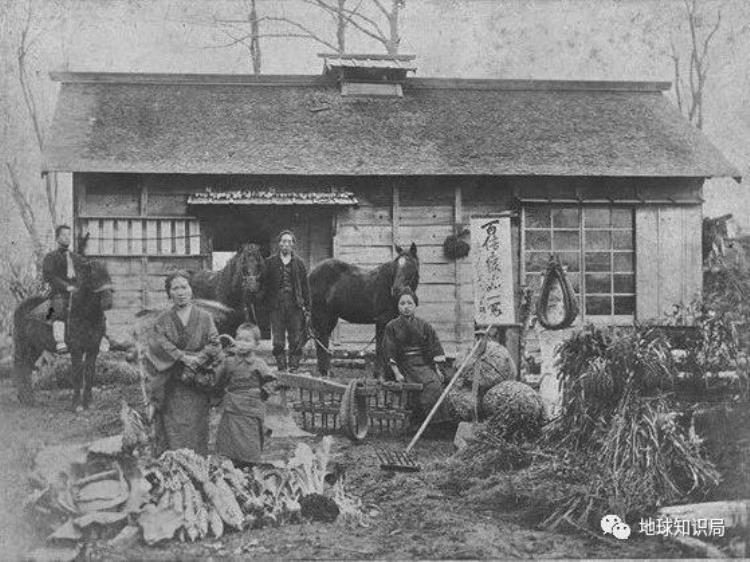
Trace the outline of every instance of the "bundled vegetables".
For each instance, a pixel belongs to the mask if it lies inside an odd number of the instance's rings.
[[[207,459],[187,449],[166,452],[146,470],[146,478],[153,483],[151,504],[138,521],[144,531],[144,540],[150,544],[176,536],[182,541],[195,541],[210,535],[219,538],[229,529],[239,530],[300,520],[303,515],[301,503],[308,496],[323,496],[337,506],[337,515],[343,514],[348,522],[364,524],[360,501],[346,494],[340,479],[329,485],[332,474],[328,472],[330,456],[330,437],[326,437],[315,452],[306,444],[300,443],[289,460],[253,468],[251,473],[239,470],[228,460],[214,457]]]
[[[210,537],[220,538],[228,531],[299,521],[305,517],[300,502],[327,503],[333,519],[348,525],[367,526],[361,501],[345,492],[341,468],[331,463],[331,437],[325,437],[316,450],[301,442],[287,461],[253,467],[251,472],[240,470],[224,457],[203,457],[188,449],[166,451],[158,458],[134,456],[134,452],[145,450],[146,432],[137,413],[123,409],[124,434],[84,445],[57,447],[40,454],[37,460],[38,467],[32,481],[35,488],[27,503],[30,513],[46,517],[49,528],[54,530],[49,540],[84,540],[84,529],[93,524],[117,532],[129,523],[138,523],[147,545],[174,538],[191,542]]]
[[[240,530],[254,521],[254,515],[247,509],[247,518],[237,499],[249,498],[246,475],[236,469],[228,461],[218,464],[187,449],[181,449],[176,451],[167,451],[152,465],[147,468],[144,476],[152,485],[151,502],[140,516],[139,523],[143,530],[144,540],[149,544],[171,538],[176,532],[179,539],[193,541],[204,538],[210,534],[217,538],[223,536],[225,527]]]

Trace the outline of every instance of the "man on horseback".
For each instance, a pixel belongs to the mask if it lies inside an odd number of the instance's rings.
[[[56,250],[50,252],[44,257],[42,265],[43,278],[50,285],[50,306],[48,318],[52,320],[53,337],[55,341],[57,353],[67,353],[67,346],[65,342],[65,324],[69,311],[69,303],[72,293],[77,291],[77,277],[76,272],[80,271],[82,264],[80,256],[70,251],[71,233],[70,227],[66,225],[60,225],[55,230],[55,237],[58,246]]]
[[[299,367],[306,338],[307,319],[310,308],[310,294],[305,263],[293,253],[296,242],[294,234],[288,229],[278,235],[279,252],[267,259],[265,271],[260,284],[265,301],[270,308],[270,317],[273,351],[277,367],[281,371],[287,370],[287,359],[285,349],[285,340],[288,339],[289,355],[288,367],[291,372],[296,371]]]

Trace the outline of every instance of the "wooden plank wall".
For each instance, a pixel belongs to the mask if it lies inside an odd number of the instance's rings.
[[[433,324],[446,348],[452,352],[473,342],[473,283],[470,256],[456,261],[449,260],[444,256],[442,246],[445,238],[453,233],[457,210],[461,223],[468,226],[470,215],[507,211],[511,202],[510,186],[496,181],[441,178],[419,178],[409,181],[384,183],[357,194],[360,207],[339,213],[334,244],[334,256],[366,267],[374,267],[393,258],[394,223],[397,243],[406,248],[413,242],[417,244],[420,261],[419,315]],[[336,334],[336,342],[349,346],[366,345],[374,337],[374,327],[354,325],[341,322]],[[397,188],[398,202],[394,221],[393,192]],[[375,202],[369,196],[377,192],[379,196]],[[517,253],[517,239],[514,248],[514,257]]]
[[[198,220],[187,215],[186,195],[195,191],[204,183],[194,178],[105,174],[74,174],[74,203],[76,211],[75,227],[77,236],[89,233],[88,254],[106,262],[114,285],[113,308],[108,313],[108,332],[114,340],[125,341],[129,339],[135,312],[145,308],[162,308],[168,303],[163,284],[168,273],[176,268],[197,270],[207,266],[208,242]]]
[[[700,206],[675,206],[656,205],[640,207],[636,211],[636,296],[637,319],[641,321],[658,318],[671,310],[674,304],[682,303],[689,304],[702,290],[702,250],[701,246],[702,210]]]
[[[406,246],[415,241],[421,261],[420,304],[418,313],[435,325],[448,350],[470,344],[473,336],[473,283],[470,256],[456,262],[445,259],[441,245],[457,223],[468,226],[470,217],[517,209],[514,196],[550,198],[699,198],[702,184],[700,180],[638,180],[590,178],[357,178],[284,178],[285,188],[297,190],[339,187],[353,190],[360,203],[356,208],[339,209],[328,228],[304,227],[303,223],[293,225],[304,242],[301,250],[310,267],[331,255],[367,268],[377,266],[393,257],[393,242]],[[110,266],[116,288],[115,307],[110,316],[110,329],[128,329],[135,310],[167,304],[162,282],[168,271],[177,267],[195,269],[209,266],[210,234],[188,215],[187,196],[211,184],[216,190],[247,188],[248,178],[223,178],[200,176],[74,174],[75,235],[88,231],[95,240],[90,251],[101,254]],[[654,317],[677,301],[688,302],[701,288],[700,205],[639,205],[636,218],[637,314],[639,319]],[[346,345],[366,345],[374,336],[374,327],[341,324],[333,340]],[[511,219],[514,278],[519,280],[519,220]],[[254,186],[263,187],[263,178],[251,178]],[[278,178],[268,178],[269,185],[278,185]]]

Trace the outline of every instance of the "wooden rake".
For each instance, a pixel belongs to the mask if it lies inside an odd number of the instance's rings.
[[[476,342],[470,352],[464,359],[439,398],[415,435],[403,451],[394,451],[380,448],[376,448],[376,454],[380,462],[380,469],[385,471],[408,472],[416,472],[422,469],[416,457],[411,451],[422,435],[453,386],[475,355],[481,356],[486,347],[489,327]]]

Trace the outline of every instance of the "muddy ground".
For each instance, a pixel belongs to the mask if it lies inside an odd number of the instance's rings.
[[[406,440],[369,438],[361,445],[353,445],[343,438],[335,438],[335,449],[347,469],[347,488],[362,499],[374,516],[368,528],[351,529],[336,525],[298,524],[231,534],[221,540],[189,545],[171,543],[157,547],[136,546],[117,550],[100,541],[86,547],[86,559],[101,560],[149,559],[156,560],[253,557],[262,559],[293,558],[353,559],[506,558],[651,558],[678,557],[684,554],[655,536],[620,541],[586,533],[568,534],[542,531],[527,522],[527,513],[511,505],[483,505],[480,509],[473,501],[441,491],[438,485],[445,460],[454,451],[450,437],[433,437],[419,442],[415,452],[425,467],[422,472],[410,474],[385,473],[379,470],[374,447],[404,447]],[[69,408],[69,390],[38,391],[38,406],[22,409],[15,399],[11,380],[0,380],[0,478],[0,550],[3,559],[16,559],[43,541],[23,518],[21,505],[27,491],[26,478],[36,452],[43,446],[67,442],[79,442],[120,432],[118,409],[122,396],[132,404],[139,404],[139,390],[136,384],[112,384],[95,389],[93,410],[83,414],[73,414]],[[290,440],[272,440],[268,453],[275,456],[295,446]]]

